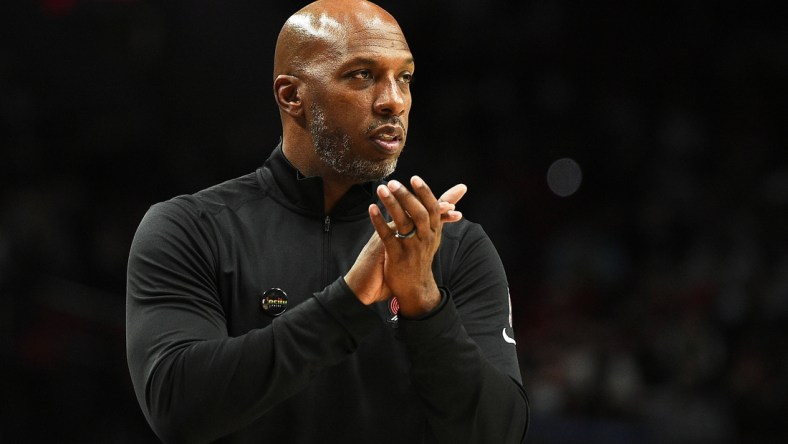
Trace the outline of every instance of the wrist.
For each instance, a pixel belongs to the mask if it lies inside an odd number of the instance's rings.
[[[400,307],[399,312],[402,316],[411,319],[417,319],[425,316],[439,306],[442,300],[442,295],[436,284],[433,281],[432,284],[427,286],[418,294],[409,295],[404,298],[402,297],[398,298]]]
[[[361,290],[361,286],[356,280],[353,274],[353,272],[351,269],[342,279],[348,288],[361,303],[367,306],[375,302],[374,298],[366,296],[364,292]]]

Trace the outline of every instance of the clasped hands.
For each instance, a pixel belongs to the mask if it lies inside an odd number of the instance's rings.
[[[377,195],[391,217],[391,222],[387,222],[376,204],[370,205],[368,212],[375,231],[344,278],[346,283],[362,303],[367,305],[396,296],[399,302],[400,312],[404,317],[417,317],[430,311],[440,303],[440,294],[432,272],[432,262],[440,244],[443,224],[460,221],[463,215],[455,209],[455,204],[466,194],[467,188],[464,184],[455,185],[442,194],[440,198],[436,198],[425,182],[419,176],[413,176],[410,181],[412,192],[400,182],[393,180],[377,188]],[[405,234],[412,232],[412,236],[398,238],[397,233]]]

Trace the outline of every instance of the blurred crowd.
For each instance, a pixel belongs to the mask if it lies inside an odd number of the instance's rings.
[[[788,250],[788,31],[774,6],[750,4],[745,8],[697,0],[679,2],[441,1],[411,3],[380,1],[401,23],[417,61],[409,142],[394,178],[419,173],[438,189],[463,180],[470,188],[461,206],[466,218],[481,223],[498,248],[509,276],[521,369],[533,412],[528,442],[535,444],[614,443],[774,443],[788,440]],[[0,18],[0,184],[0,385],[0,442],[156,443],[134,399],[124,359],[125,261],[135,228],[149,204],[249,172],[262,163],[279,139],[279,122],[270,87],[273,46],[281,24],[296,6],[196,1],[42,0],[7,4]],[[569,159],[580,169],[564,179],[580,187],[558,195],[546,180],[549,167],[558,159]]]

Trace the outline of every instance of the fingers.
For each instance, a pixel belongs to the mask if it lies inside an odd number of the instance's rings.
[[[449,189],[440,196],[439,201],[442,202],[447,202],[456,205],[461,198],[466,194],[467,190],[467,186],[463,184],[457,184]]]
[[[441,216],[441,221],[444,223],[449,223],[456,222],[462,219],[463,216],[461,212],[455,210],[457,202],[467,193],[467,186],[463,184],[457,184],[442,194],[438,200]]]
[[[416,229],[416,233],[422,236],[428,234],[423,230],[430,230],[432,227],[430,221],[430,214],[418,198],[399,182],[395,180],[390,180],[386,186],[378,186],[378,195],[394,221],[396,230],[404,234]],[[433,198],[435,205],[435,211],[437,211],[437,201]],[[424,185],[422,180],[422,193]]]
[[[431,229],[434,229],[438,227],[441,219],[441,215],[439,208],[438,201],[426,183],[418,176],[413,176],[411,179],[411,185],[422,206],[427,212]]]
[[[381,240],[385,243],[394,237],[394,232],[391,226],[387,223],[376,204],[372,204],[368,207],[368,211],[371,220],[376,231]]]
[[[394,189],[403,188],[399,182],[392,181],[387,185],[379,185],[377,189],[378,197],[386,208],[394,223],[394,229],[401,233],[407,233],[415,228],[414,224],[410,216],[400,204],[397,198],[392,193],[392,186]]]
[[[440,218],[438,211],[437,201],[421,178],[414,176],[411,182],[415,192],[409,191],[403,184],[395,180],[389,181],[387,187],[392,195],[391,199],[383,200],[384,205],[390,211],[400,233],[407,232],[415,227],[417,236],[423,238],[429,235],[431,231],[435,229]],[[397,218],[399,214],[405,214],[411,224],[401,223]]]
[[[444,214],[441,214],[441,221],[444,223],[451,223],[460,221],[463,217],[463,215],[460,211],[451,210]]]
[[[413,194],[398,181],[392,180],[386,185],[380,185],[377,190],[378,196],[390,215],[394,224],[389,224],[389,231],[392,235],[395,230],[401,233],[407,233],[420,226],[425,230],[434,230],[442,223],[450,223],[460,221],[463,217],[462,213],[455,210],[457,202],[463,198],[467,191],[467,186],[463,184],[458,184],[445,191],[438,200],[424,181],[418,176],[413,176],[410,181],[413,189]],[[385,235],[379,233],[383,239]]]

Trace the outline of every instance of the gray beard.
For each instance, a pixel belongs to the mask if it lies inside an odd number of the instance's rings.
[[[349,136],[340,130],[332,130],[327,126],[324,112],[318,105],[312,104],[311,109],[313,119],[309,124],[309,130],[313,140],[316,153],[323,163],[341,175],[358,183],[381,180],[393,173],[397,164],[397,158],[384,161],[375,161],[364,159],[352,151]]]

